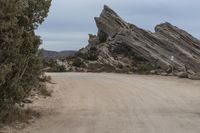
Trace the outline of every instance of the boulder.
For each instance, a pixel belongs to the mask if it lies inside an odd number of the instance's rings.
[[[198,73],[191,75],[191,73],[188,77],[189,79],[196,80],[200,80],[200,73]]]
[[[180,78],[188,78],[188,73],[184,72],[180,72],[176,74],[178,75],[177,76]]]
[[[150,74],[157,74],[157,71],[156,70],[152,70],[151,69]]]
[[[33,100],[29,98],[25,98],[22,102],[28,104],[33,103]]]
[[[168,76],[168,73],[164,72],[163,72],[159,75],[164,76]]]

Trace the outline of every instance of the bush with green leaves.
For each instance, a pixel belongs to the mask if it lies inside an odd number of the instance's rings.
[[[137,66],[138,70],[136,71],[142,74],[149,74],[151,70],[153,70],[154,69],[152,65],[148,64],[138,64]]]
[[[66,67],[64,65],[58,64],[57,60],[53,59],[47,59],[45,60],[44,58],[43,62],[43,66],[46,70],[46,72],[66,72]]]
[[[76,67],[83,67],[84,65],[84,64],[80,58],[75,58],[73,61],[72,65]]]
[[[0,109],[5,108],[13,105],[16,103],[20,103],[24,98],[28,96],[32,88],[37,85],[39,81],[39,77],[42,73],[41,69],[42,67],[40,58],[38,54],[38,49],[41,43],[41,39],[34,32],[47,16],[51,2],[51,0],[0,0]]]
[[[86,60],[94,61],[98,60],[98,53],[99,55],[98,50],[97,48],[93,46],[93,47],[90,48],[87,53],[79,53],[81,52],[76,53],[76,56]]]

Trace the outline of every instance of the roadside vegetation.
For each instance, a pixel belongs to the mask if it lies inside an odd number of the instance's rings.
[[[66,69],[64,65],[58,63],[57,59],[43,59],[43,68],[45,72],[66,72]]]
[[[15,105],[19,105],[23,100],[30,95],[31,90],[38,87],[40,83],[40,77],[43,73],[41,59],[38,53],[38,49],[41,43],[40,37],[35,34],[35,31],[38,27],[43,22],[49,11],[49,8],[51,4],[51,0],[1,0],[0,3],[0,123],[12,122],[20,117],[28,118],[27,116],[32,111],[25,110],[21,110]]]
[[[137,72],[141,74],[150,74],[151,70],[154,70],[154,67],[152,65],[148,64],[138,64],[137,67]]]

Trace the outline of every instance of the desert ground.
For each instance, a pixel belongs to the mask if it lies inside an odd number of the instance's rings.
[[[52,77],[54,83],[54,92],[52,98],[49,98],[43,105],[48,113],[44,116],[26,128],[18,132],[20,133],[200,133],[200,82],[186,79],[179,79],[175,77],[150,76],[142,75],[111,74],[103,73],[49,73]]]

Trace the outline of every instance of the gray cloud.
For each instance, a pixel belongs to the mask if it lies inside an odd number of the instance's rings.
[[[199,0],[150,0],[75,0],[71,1],[67,0],[53,0],[52,6],[48,17],[42,26],[38,29],[37,33],[43,38],[43,43],[42,47],[46,49],[53,50],[78,49],[87,45],[88,36],[86,35],[89,33],[95,34],[97,31],[94,21],[94,17],[99,15],[102,9],[104,4],[106,4],[115,10],[123,19],[140,27],[153,31],[154,27],[158,24],[167,21],[189,32],[196,37],[200,39],[200,24],[199,26],[200,18],[199,16],[200,12],[199,6],[200,2]]]

